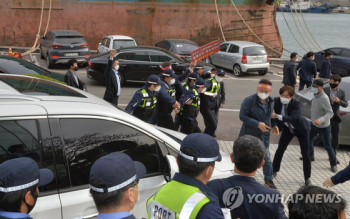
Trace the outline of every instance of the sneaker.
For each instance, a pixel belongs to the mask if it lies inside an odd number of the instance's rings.
[[[273,178],[276,178],[278,173],[279,172],[273,172]]]
[[[331,166],[331,171],[333,172],[337,172],[337,166],[335,165],[336,166]]]
[[[314,160],[315,162],[315,158],[311,158],[312,163]],[[303,160],[303,157],[300,157],[300,160]]]
[[[305,181],[305,186],[312,186],[312,184],[310,178],[306,180]]]
[[[274,189],[272,190],[278,191],[278,190],[273,181],[272,180],[270,181],[265,181],[265,184],[264,185],[269,188]]]

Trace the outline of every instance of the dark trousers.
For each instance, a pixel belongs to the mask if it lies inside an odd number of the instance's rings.
[[[174,122],[171,114],[169,114],[157,112],[156,114],[156,118],[157,126],[164,127],[162,128],[167,128],[173,130],[174,130]]]
[[[339,147],[340,128],[340,122],[339,122],[334,119],[329,120],[331,121],[331,130],[332,142],[332,146],[335,153],[336,154]]]
[[[206,109],[201,110],[201,113],[203,117],[204,121],[206,127],[205,128],[204,133],[210,135],[210,136],[214,136],[215,132],[217,128],[217,121],[216,116],[214,110],[215,109],[204,108]]]
[[[195,121],[192,121],[186,118],[180,117],[180,126],[181,124],[180,132],[184,133],[184,134],[201,133],[201,131],[198,125],[198,123],[196,119],[193,120]]]
[[[310,150],[309,137],[309,133],[306,133],[306,135],[302,135],[301,133],[294,129],[294,133],[291,133],[288,127],[284,126],[283,125],[283,130],[281,136],[279,140],[278,147],[275,154],[273,161],[273,172],[278,172],[280,169],[280,167],[283,155],[289,144],[295,136],[296,137],[297,137],[299,141],[301,153],[303,158],[303,165],[304,179],[306,180],[310,178],[311,174],[311,165]]]
[[[222,105],[218,106],[214,108],[214,112],[216,117],[217,123],[218,125],[219,108],[222,107],[220,106]]]
[[[336,156],[331,143],[331,126],[329,126],[325,128],[319,128],[313,125],[311,125],[310,140],[310,157],[313,158],[314,158],[314,149],[313,140],[316,135],[319,134],[320,137],[324,147],[326,150],[328,154],[330,163],[331,166],[335,166],[337,165],[337,161]]]
[[[149,120],[148,119],[148,123],[155,125],[156,125],[156,110],[153,110],[153,112]]]
[[[307,89],[308,88],[311,86],[312,82],[307,81],[303,79],[300,77],[299,91],[303,90],[306,84]]]
[[[178,112],[176,115],[175,113],[174,130],[177,131],[178,131],[180,127],[180,115]]]
[[[119,96],[117,96],[111,99],[107,99],[106,101],[111,103],[112,105],[117,106],[118,106],[118,102]]]

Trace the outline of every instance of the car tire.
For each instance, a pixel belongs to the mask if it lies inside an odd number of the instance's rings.
[[[51,63],[50,59],[48,54],[47,53],[46,61],[47,67],[48,69],[52,69],[54,65],[54,64]]]
[[[266,75],[267,73],[267,71],[263,70],[265,71],[258,71],[259,75]]]
[[[42,47],[40,45],[40,58],[44,60],[45,58],[42,52]]]
[[[209,56],[206,60],[206,63],[211,64],[212,64],[212,61],[210,57]]]
[[[241,67],[237,64],[233,66],[233,72],[234,76],[238,77],[242,76],[243,73],[242,72]]]
[[[124,76],[120,71],[118,75],[119,75],[120,86],[123,86],[125,83],[125,77]]]

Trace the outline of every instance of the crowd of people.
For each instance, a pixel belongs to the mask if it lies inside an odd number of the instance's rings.
[[[179,169],[170,182],[160,187],[147,201],[148,218],[155,219],[195,218],[206,219],[250,218],[259,219],[285,218],[296,219],[345,219],[346,200],[331,191],[311,184],[311,162],[315,160],[313,145],[313,139],[318,133],[328,154],[331,172],[337,172],[337,153],[340,128],[339,106],[346,107],[347,103],[344,91],[338,88],[342,78],[338,75],[331,75],[329,63],[330,54],[326,54],[326,58],[320,75],[321,79],[316,79],[316,67],[313,61],[314,54],[310,51],[304,60],[295,65],[299,55],[292,52],[290,61],[284,65],[283,85],[279,90],[280,97],[271,98],[272,87],[272,82],[264,78],[258,82],[256,93],[244,99],[241,105],[239,117],[243,123],[238,137],[235,141],[230,156],[234,166],[233,175],[225,179],[215,179],[210,181],[216,163],[222,160],[218,143],[214,137],[218,122],[218,110],[225,105],[225,93],[223,79],[226,73],[221,69],[212,69],[210,74],[203,72],[203,64],[194,62],[183,70],[183,74],[177,76],[168,62],[162,63],[162,74],[149,76],[145,85],[136,92],[125,111],[144,121],[188,134],[183,140],[176,158]],[[91,167],[89,180],[90,192],[99,213],[97,219],[136,219],[130,212],[140,198],[138,183],[147,171],[142,163],[134,161],[125,153],[115,152],[99,158]],[[29,158],[17,158],[0,163],[0,219],[18,218],[29,219],[29,214],[34,207],[39,194],[38,187],[49,183],[53,180],[53,173],[46,169],[39,170],[37,163]],[[294,137],[299,139],[305,184],[287,200],[288,214],[285,213],[282,197],[273,181],[278,175],[284,153]],[[112,49],[105,74],[106,88],[104,99],[117,106],[120,89],[118,73],[119,64]],[[297,69],[300,77],[299,89],[312,86],[313,98],[311,109],[311,123],[301,113],[301,102],[294,97],[297,84]],[[324,187],[332,187],[350,179],[350,165],[346,168],[323,182]],[[69,84],[73,86],[79,86],[80,82],[75,73],[77,69],[76,63],[72,61],[66,77]],[[280,136],[277,150],[272,160],[269,150],[270,132]],[[256,173],[259,168],[263,169],[265,185],[259,184],[255,178]],[[198,126],[197,116],[201,112],[206,126],[203,134]],[[329,78],[331,87],[323,89],[324,81]],[[328,196],[336,197],[331,203]],[[172,111],[177,115],[173,119]]]

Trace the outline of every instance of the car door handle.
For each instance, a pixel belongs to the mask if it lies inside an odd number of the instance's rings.
[[[160,66],[149,66],[149,68],[158,68]]]
[[[97,218],[98,213],[94,214],[85,216],[77,216],[71,219],[88,219]]]

